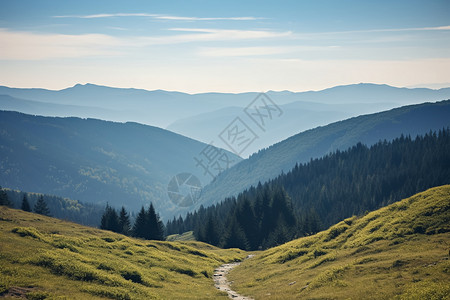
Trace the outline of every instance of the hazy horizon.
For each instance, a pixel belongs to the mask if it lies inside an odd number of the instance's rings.
[[[151,92],[156,91],[162,91],[169,92],[182,93],[190,95],[196,95],[212,93],[225,94],[236,94],[253,93],[284,92],[300,93],[307,92],[317,92],[337,87],[350,86],[361,84],[386,85],[392,87],[398,88],[415,89],[421,89],[421,88],[433,90],[438,90],[448,88],[450,88],[450,83],[440,83],[420,84],[408,86],[397,86],[384,83],[363,82],[343,84],[339,85],[329,86],[321,89],[307,90],[266,90],[260,91],[254,90],[250,90],[235,92],[232,91],[228,92],[218,92],[213,90],[209,91],[199,92],[190,92],[179,90],[151,89],[142,88],[131,86],[112,86],[94,83],[92,82],[87,82],[85,83],[75,83],[71,85],[60,88],[54,89],[37,86],[10,86],[0,83],[0,85],[8,88],[19,89],[42,89],[52,91],[60,91],[72,88],[78,85],[84,86],[89,85],[111,88],[116,89],[126,89],[143,90]]]
[[[0,13],[0,81],[4,85],[16,87],[35,87],[57,90],[73,86],[77,83],[152,90],[158,89],[191,93],[217,92],[236,93],[251,91],[316,91],[335,86],[366,82],[402,87],[419,86],[432,88],[450,82],[450,24],[448,20],[449,1],[428,1],[424,2],[398,1],[394,3],[387,1],[368,2],[350,1],[344,4],[332,1],[316,2],[301,1],[267,2],[248,1],[244,3],[233,1],[225,3],[193,1],[186,5],[178,1],[157,2],[137,1],[122,3],[80,1],[75,3],[44,1],[2,1]]]

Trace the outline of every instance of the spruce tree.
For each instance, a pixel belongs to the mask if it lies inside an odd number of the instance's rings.
[[[150,206],[147,213],[147,233],[146,238],[152,240],[164,240],[164,225],[160,219],[158,214],[156,212],[152,203],[150,203]]]
[[[248,241],[249,246],[249,250],[257,250],[259,245],[259,241],[258,226],[256,218],[252,207],[247,197],[242,197],[239,203],[240,203],[239,207],[236,212],[236,217]]]
[[[0,207],[1,205],[8,206],[12,206],[12,204],[9,199],[7,194],[6,193],[1,187],[0,185]]]
[[[238,248],[243,250],[247,250],[249,247],[248,241],[246,237],[244,232],[237,221],[235,217],[233,217],[224,236],[223,247],[226,248]]]
[[[207,221],[204,228],[203,237],[203,241],[212,245],[218,246],[220,239],[216,221],[212,214],[209,214]]]
[[[34,211],[39,214],[43,215],[50,216],[50,211],[43,197],[43,195],[40,195],[34,207]]]
[[[119,218],[115,209],[111,207],[107,203],[105,210],[105,211],[101,219],[101,223],[100,228],[105,230],[109,230],[115,232],[120,232],[119,219]]]
[[[147,214],[143,206],[142,206],[140,211],[137,216],[133,227],[133,236],[143,238],[147,238],[146,234],[147,224]]]
[[[31,208],[26,195],[25,193],[23,196],[21,207],[22,210],[29,212],[31,212]]]
[[[129,216],[127,212],[123,206],[122,207],[119,216],[119,225],[120,233],[127,235],[129,235],[131,228]]]

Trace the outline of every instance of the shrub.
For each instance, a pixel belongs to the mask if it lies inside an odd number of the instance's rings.
[[[97,268],[97,269],[102,270],[109,271],[113,270],[113,268],[103,263],[100,263],[98,267]]]
[[[313,252],[314,258],[316,258],[323,255],[327,254],[327,252],[321,249],[315,249]]]
[[[295,251],[291,250],[286,253],[285,253],[278,258],[277,262],[282,263],[284,263],[294,259],[302,256],[308,253],[308,251],[304,249],[299,249]]]
[[[43,300],[48,298],[49,294],[44,292],[37,291],[35,292],[30,292],[26,294],[26,299],[37,300]]]
[[[346,224],[345,226],[336,226],[330,229],[330,230],[327,236],[324,241],[326,242],[331,240],[337,237],[342,233],[346,231],[349,228]]]
[[[18,234],[23,237],[28,236],[38,239],[42,240],[42,235],[37,229],[30,227],[16,227],[12,229],[11,232]]]
[[[142,278],[140,273],[136,271],[131,271],[125,270],[121,272],[121,275],[124,279],[129,280],[130,280],[135,283],[142,283]]]
[[[189,269],[175,268],[171,268],[170,270],[178,273],[188,275],[192,277],[194,277],[196,274],[193,270]]]

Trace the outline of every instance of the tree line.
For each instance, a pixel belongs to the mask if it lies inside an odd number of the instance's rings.
[[[168,221],[166,225],[167,234],[181,233],[193,229],[196,239],[226,248],[233,247],[250,250],[263,249],[284,243],[298,237],[312,234],[353,215],[360,215],[408,197],[432,187],[450,183],[450,129],[446,128],[437,132],[431,132],[423,136],[417,136],[414,140],[409,136],[402,136],[392,141],[381,141],[370,147],[360,143],[344,151],[336,151],[321,158],[311,160],[307,163],[295,165],[288,173],[280,175],[274,179],[246,190],[237,196],[226,199],[220,203],[207,208],[201,207],[195,212]]]
[[[51,216],[50,211],[50,210],[47,205],[47,203],[44,199],[43,195],[40,195],[33,208],[33,210],[28,200],[27,194],[24,194],[22,200],[21,205],[21,209],[28,212],[35,212],[35,213],[47,216]],[[14,204],[10,199],[6,191],[0,186],[0,205],[8,206],[13,208]]]
[[[85,203],[80,201],[53,195],[26,192],[8,189],[0,189],[0,205],[6,205],[13,208],[18,208],[28,211],[27,206],[29,206],[31,211],[36,212],[35,207],[38,202],[44,202],[49,214],[53,217],[78,223],[84,225],[93,226],[97,227],[105,206],[92,203]],[[3,204],[3,198],[8,199],[7,204]],[[42,214],[47,214],[44,209]],[[24,209],[24,202],[27,203]]]
[[[159,216],[156,212],[152,203],[151,202],[149,208],[146,210],[143,206],[137,215],[133,226],[131,226],[130,216],[123,205],[119,213],[109,205],[107,205],[101,219],[100,229],[108,230],[126,235],[152,240],[163,240],[166,238],[164,233],[165,229],[164,225]]]
[[[165,236],[165,227],[159,216],[155,211],[153,204],[151,203],[147,211],[142,206],[141,211],[137,214],[133,227],[131,225],[130,215],[123,206],[119,212],[107,204],[100,221],[100,228],[127,235],[152,240],[164,240]],[[63,203],[70,202],[69,199],[64,199],[59,197],[46,195],[45,200],[43,195],[23,193],[4,189],[0,185],[0,205],[11,207],[19,206],[12,201],[8,195],[8,191],[15,199],[19,194],[23,194],[20,206],[21,209],[28,212],[34,212],[43,215],[52,216],[48,203],[48,199],[52,203],[56,200]],[[37,195],[37,199],[32,207],[30,203],[29,198],[30,194],[34,199]],[[99,217],[97,218],[96,225],[97,227]],[[56,211],[60,214],[60,210]],[[77,205],[79,203],[75,201]]]

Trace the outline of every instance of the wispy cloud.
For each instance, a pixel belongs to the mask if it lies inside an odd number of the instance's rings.
[[[448,26],[426,27],[405,28],[400,28],[382,29],[364,30],[358,31],[361,32],[395,32],[414,31],[433,31],[450,30],[450,25]]]
[[[121,45],[121,40],[107,35],[99,34],[69,35],[59,34],[39,34],[28,32],[11,31],[0,28],[0,41],[2,41],[2,46],[0,49],[0,60],[41,60],[59,58],[68,58],[92,56],[103,55],[117,55],[118,53],[114,46]]]
[[[291,31],[284,31],[258,30],[247,30],[225,29],[203,28],[170,28],[169,30],[173,31],[184,32],[189,32],[193,34],[176,35],[172,36],[176,41],[177,38],[181,38],[187,41],[191,39],[197,40],[210,40],[208,41],[217,40],[231,40],[254,39],[259,39],[274,38],[287,37],[293,34]]]
[[[282,54],[290,53],[302,51],[321,51],[334,50],[340,47],[335,46],[278,46],[276,47],[204,47],[199,50],[198,54],[202,56],[216,57],[220,57],[259,56]]]
[[[261,19],[263,18],[249,16],[239,17],[188,17],[184,16],[164,15],[160,14],[138,13],[117,13],[111,14],[101,13],[103,14],[79,15],[64,15],[54,16],[54,18],[74,18],[91,19],[102,18],[125,17],[146,17],[161,20],[186,21],[218,21],[222,20],[241,21],[248,21]]]
[[[312,35],[310,36],[325,35],[344,34],[365,33],[373,33],[394,32],[398,32],[431,31],[446,31],[450,30],[450,25],[446,26],[428,27],[401,28],[377,29],[358,30],[340,31],[323,32],[309,33],[303,33],[299,35],[301,35],[305,36]]]
[[[118,37],[102,34],[85,34],[79,35],[57,34],[47,34],[30,32],[14,31],[0,28],[0,41],[2,41],[2,46],[0,49],[0,60],[39,60],[59,58],[68,58],[92,56],[105,55],[109,56],[114,55],[127,54],[130,49],[137,49],[154,45],[169,45],[185,43],[195,43],[217,41],[247,40],[254,39],[265,39],[289,36],[292,32],[281,32],[258,30],[230,30],[222,29],[174,28],[169,30],[173,31],[184,32],[181,34],[176,34],[156,36],[132,36]]]
[[[225,41],[249,40],[268,39],[281,38],[290,36],[293,33],[289,31],[283,32],[265,30],[238,30],[222,29],[200,28],[171,28],[170,31],[183,32],[182,34],[178,34],[155,36],[146,36],[134,38],[134,42],[144,45],[165,45],[174,44],[202,42]]]

